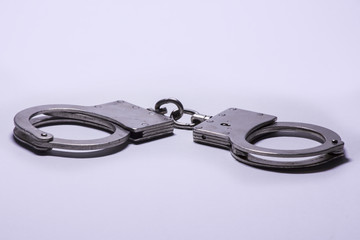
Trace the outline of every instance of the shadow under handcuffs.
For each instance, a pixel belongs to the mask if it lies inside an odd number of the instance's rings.
[[[164,137],[155,138],[145,142],[141,142],[135,143],[130,141],[120,145],[113,147],[104,149],[89,151],[66,151],[56,150],[52,149],[47,151],[43,151],[37,150],[22,142],[18,140],[12,135],[13,141],[30,151],[34,153],[39,156],[52,156],[59,157],[80,159],[93,158],[98,158],[117,153],[127,148],[130,142],[131,144],[138,145],[156,140]],[[302,174],[321,172],[327,171],[333,169],[351,161],[346,156],[345,152],[344,154],[340,155],[325,163],[318,165],[310,167],[289,169],[285,168],[284,169],[255,166],[236,161],[240,164],[247,165],[248,167],[252,167],[263,170],[268,171],[281,173]],[[169,134],[170,137],[175,134]]]
[[[119,152],[127,148],[129,144],[129,143],[133,145],[140,145],[146,143],[147,143],[161,139],[165,137],[173,136],[174,134],[175,133],[170,133],[170,134],[153,138],[149,140],[137,142],[128,141],[120,145],[104,149],[84,151],[85,150],[75,151],[68,151],[64,150],[64,151],[56,149],[53,149],[46,151],[37,150],[30,146],[20,141],[12,135],[11,138],[12,136],[13,141],[28,150],[39,156],[50,156],[70,158],[77,158],[81,159],[88,158],[96,158],[114,154]]]

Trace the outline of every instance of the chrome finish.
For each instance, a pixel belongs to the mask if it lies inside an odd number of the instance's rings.
[[[15,126],[14,135],[18,140],[27,144],[39,150],[47,150],[53,148],[57,148],[75,150],[82,150],[103,149],[112,147],[123,144],[129,139],[134,142],[141,142],[168,135],[173,132],[173,121],[169,118],[163,115],[123,101],[116,101],[91,107],[71,105],[47,105],[29,108],[22,111],[17,114],[14,119]],[[56,124],[74,122],[79,124],[95,126],[104,129],[109,130],[113,133],[106,138],[91,140],[83,140],[79,141],[71,140],[67,140],[56,138],[51,134],[38,129],[37,126],[51,123]],[[33,118],[41,114],[47,115],[54,118]]]
[[[282,168],[302,168],[315,166],[329,161],[343,154],[343,148],[344,144],[336,133],[328,129],[316,125],[301,123],[284,122],[276,123],[276,117],[274,116],[234,108],[230,108],[195,127],[193,134],[195,143],[196,142],[229,149],[234,157],[241,162],[258,167],[281,169]],[[282,150],[265,148],[254,145],[257,141],[274,136],[287,136],[307,138],[317,141],[322,144],[318,147],[296,150]],[[263,159],[259,156],[266,156],[282,158],[315,157],[309,160],[295,161],[276,161]]]
[[[199,114],[198,112],[194,112],[196,113],[192,115],[191,118],[191,122],[195,124],[196,125],[200,123],[210,119],[212,116],[205,115],[203,114]]]
[[[198,124],[193,122],[189,123],[185,123],[177,121],[173,115],[177,111],[173,112],[172,113],[170,116],[173,120],[174,118],[174,127],[179,129],[190,130],[191,130]],[[185,109],[184,109],[183,113],[185,114],[192,115],[192,116],[196,114],[198,115],[199,113],[193,110]]]
[[[51,136],[51,140],[49,142],[40,140],[36,138],[17,128],[14,129],[14,137],[19,141],[37,150],[41,151],[45,151],[49,150],[53,148],[73,150],[93,150],[109,148],[119,145],[124,144],[129,138],[131,132],[124,130],[118,126],[110,122],[99,119],[94,120],[93,122],[89,121],[77,120],[74,114],[74,119],[53,117],[49,116],[39,117],[30,120],[31,124],[35,127],[39,127],[51,125],[66,124],[77,124],[85,126],[94,127],[111,133],[111,135],[103,138],[91,140],[72,140],[53,137],[53,136],[45,132],[41,133],[42,138],[43,137]],[[68,117],[72,116],[69,113]]]
[[[271,115],[232,108],[226,110],[212,117],[207,115],[200,114],[193,110],[185,109],[180,101],[174,98],[167,98],[157,102],[154,110],[142,108],[124,101],[118,101],[89,107],[72,105],[47,105],[29,108],[18,113],[14,119],[15,124],[14,137],[19,141],[37,150],[44,151],[54,148],[73,150],[90,150],[105,149],[124,144],[129,141],[136,142],[141,142],[172,134],[174,128],[193,130],[193,138],[195,142],[228,149],[236,160],[257,167],[275,169],[302,169],[319,165],[335,160],[344,155],[344,143],[338,134],[326,128],[310,124],[289,122],[276,122],[277,117]],[[76,124],[98,128],[111,133],[107,137],[91,140],[73,140],[57,138],[51,134],[38,128],[46,125],[63,124]],[[270,149],[254,145],[260,140],[276,136],[287,136],[313,139],[321,144],[313,148],[293,150]],[[294,158],[305,157],[308,159],[295,161],[269,160],[264,157],[287,158]],[[165,116],[167,109],[162,105],[173,104],[178,108],[171,112],[169,117]],[[191,116],[191,123],[179,122],[185,113]]]
[[[177,120],[181,118],[182,117],[184,112],[184,108],[182,104],[178,99],[174,98],[169,98],[165,99],[162,99],[158,101],[155,105],[155,112],[165,115],[167,112],[167,108],[161,108],[162,105],[171,103],[177,106],[178,109],[173,111],[171,114],[173,118],[173,119]]]
[[[154,111],[161,114],[165,114],[167,113],[167,109],[165,108],[161,108],[162,105],[171,103],[176,105],[178,109],[171,112],[170,117],[171,118],[173,119],[175,128],[187,130],[191,130],[198,124],[203,121],[210,118],[210,116],[204,115],[201,114],[196,111],[188,109],[184,109],[183,105],[178,99],[174,98],[166,98],[168,99],[163,99],[158,101],[155,105],[155,109]],[[179,122],[178,120],[183,117],[184,113],[185,114],[191,115],[191,123],[189,123]]]

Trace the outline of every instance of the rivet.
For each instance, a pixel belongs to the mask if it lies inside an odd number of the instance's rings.
[[[47,133],[41,133],[42,138],[43,137],[46,137],[47,135]]]
[[[338,142],[338,140],[334,139],[332,141],[333,144],[337,144]]]

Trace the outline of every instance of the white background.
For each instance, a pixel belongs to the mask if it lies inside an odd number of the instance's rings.
[[[360,136],[359,122],[360,64],[360,1],[355,1],[148,1],[10,1],[0,0],[1,151],[0,170],[0,239],[8,240],[83,239],[355,239],[360,238]],[[168,97],[178,97],[185,106],[209,115],[216,114],[230,107],[235,107],[277,115],[280,121],[296,121],[312,123],[327,127],[339,133],[344,141],[348,161],[325,171],[292,174],[266,171],[244,165],[233,159],[228,151],[193,143],[191,132],[176,130],[174,136],[138,145],[131,144],[122,151],[106,156],[89,158],[37,155],[15,143],[12,138],[13,116],[22,109],[42,104],[61,103],[84,105],[94,105],[122,99],[143,107],[153,107],[156,101]],[[59,129],[53,126],[53,131],[68,137],[97,137],[104,133],[72,128]],[[284,141],[282,147],[286,148],[292,141]]]

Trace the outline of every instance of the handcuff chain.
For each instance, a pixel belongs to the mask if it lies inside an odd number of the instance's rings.
[[[171,103],[177,106],[178,110],[173,110],[170,114],[170,118],[173,119],[174,125],[175,128],[189,130],[193,130],[194,127],[200,123],[207,120],[211,118],[211,116],[204,115],[199,113],[199,112],[189,109],[185,109],[182,104],[178,99],[174,98],[168,98],[166,99],[162,99],[158,101],[155,105],[155,112],[165,115],[167,113],[167,109],[166,107],[162,107],[162,105]],[[191,123],[189,123],[179,122],[178,120],[182,118],[184,114],[192,115],[191,116]]]

